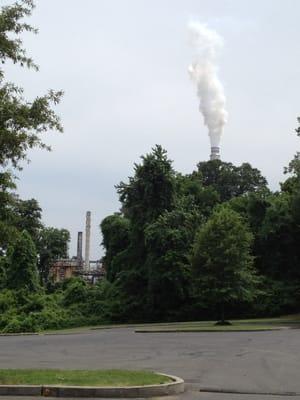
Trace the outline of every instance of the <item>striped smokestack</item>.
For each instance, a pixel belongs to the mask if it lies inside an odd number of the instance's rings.
[[[89,211],[87,211],[86,216],[86,229],[85,254],[85,268],[88,269],[89,269],[90,257],[90,240],[91,222],[91,212]]]
[[[77,259],[80,263],[82,260],[82,236],[83,236],[82,232],[78,232],[77,247]]]
[[[214,146],[215,147],[211,147],[211,151],[210,160],[216,160],[220,159],[220,147]]]

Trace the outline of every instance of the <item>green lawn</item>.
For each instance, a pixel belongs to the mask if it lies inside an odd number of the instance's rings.
[[[50,369],[46,370],[24,369],[0,369],[0,384],[5,385],[15,384],[44,385],[87,386],[141,386],[155,384],[159,384],[171,382],[170,378],[152,372],[144,371],[112,370],[55,370]]]
[[[291,315],[273,318],[230,320],[232,324],[231,326],[216,326],[214,325],[216,321],[199,321],[164,323],[125,324],[116,324],[74,328],[59,330],[52,330],[41,332],[45,334],[72,334],[86,332],[90,332],[94,330],[118,328],[131,328],[138,332],[175,332],[173,331],[182,332],[205,332],[213,331],[211,332],[220,331],[251,331],[272,330],[286,328],[300,328],[300,314],[295,315]]]
[[[286,316],[278,318],[251,319],[245,320],[231,320],[232,325],[225,326],[215,325],[215,321],[199,321],[152,325],[135,328],[135,332],[139,333],[168,332],[210,332],[243,331],[259,331],[274,330],[290,328],[300,328],[300,315],[295,315],[293,316]]]

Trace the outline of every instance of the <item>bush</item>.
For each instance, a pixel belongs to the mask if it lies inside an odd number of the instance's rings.
[[[15,317],[11,319],[2,330],[2,333],[18,333],[23,332],[23,330],[21,322],[19,318]]]
[[[70,280],[64,292],[64,298],[63,302],[66,306],[78,303],[84,303],[86,300],[88,296],[88,290],[86,282],[79,278],[72,278],[74,279]]]
[[[10,290],[4,290],[0,292],[0,313],[3,314],[9,310],[10,309],[16,307],[16,300],[14,292]]]

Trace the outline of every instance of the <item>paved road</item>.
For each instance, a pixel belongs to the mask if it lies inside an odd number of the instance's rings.
[[[203,393],[188,391],[184,394],[179,396],[173,397],[170,396],[166,397],[156,397],[147,400],[290,400],[299,400],[300,396],[293,397],[277,396],[267,396],[247,395],[243,395],[221,394]],[[10,397],[1,397],[1,400],[45,400],[45,397]],[[47,400],[57,400],[57,398],[48,397]],[[78,398],[75,399],[70,398],[62,400],[78,400]],[[100,400],[112,400],[103,398]],[[79,399],[82,400],[91,400],[90,398],[88,399]],[[137,400],[146,400],[144,399],[134,399]]]
[[[149,369],[177,375],[185,379],[188,384],[189,392],[179,398],[185,400],[236,400],[240,399],[247,400],[262,398],[261,396],[208,393],[199,393],[200,388],[224,389],[228,391],[237,390],[242,392],[267,393],[300,392],[300,330],[291,330],[263,332],[210,333],[160,333],[135,334],[132,328],[97,330],[79,334],[69,335],[24,336],[0,337],[0,368],[62,368],[85,369],[110,368]],[[265,396],[266,400],[273,400],[274,396]],[[277,400],[287,397],[275,396]]]

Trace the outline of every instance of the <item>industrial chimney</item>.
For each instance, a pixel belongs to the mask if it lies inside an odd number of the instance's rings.
[[[216,147],[211,147],[211,151],[210,160],[216,160],[220,159],[220,148],[215,146]]]
[[[82,261],[82,240],[83,234],[82,232],[78,232],[77,247],[77,260],[80,264]]]
[[[87,211],[86,216],[86,229],[85,254],[85,269],[89,269],[90,259],[90,240],[91,222],[91,212],[89,211]]]

